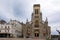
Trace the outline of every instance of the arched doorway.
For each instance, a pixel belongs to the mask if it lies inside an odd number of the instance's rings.
[[[39,37],[39,30],[35,30],[34,35],[36,36],[34,37]]]

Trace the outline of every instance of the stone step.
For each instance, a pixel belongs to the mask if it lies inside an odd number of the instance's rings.
[[[0,38],[0,40],[46,40],[44,39],[38,39],[26,38]]]

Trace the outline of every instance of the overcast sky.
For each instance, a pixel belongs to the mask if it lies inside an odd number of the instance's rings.
[[[47,16],[49,24],[50,27],[51,25],[51,34],[55,34],[53,35],[58,34],[56,31],[56,29],[60,29],[60,0],[0,0],[0,19],[5,19],[3,20],[9,21],[10,19],[17,20],[21,22],[24,21],[22,22],[26,22],[27,17],[30,22],[31,18],[31,15],[33,11],[33,5],[36,4],[40,4],[41,6],[41,8],[40,8],[43,15],[43,20],[45,20]]]

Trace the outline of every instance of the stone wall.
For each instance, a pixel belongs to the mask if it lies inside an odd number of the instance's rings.
[[[26,38],[0,38],[0,40],[46,40],[44,39],[38,39]]]

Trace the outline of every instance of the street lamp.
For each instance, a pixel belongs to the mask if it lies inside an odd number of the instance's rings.
[[[55,30],[59,33],[58,40],[60,40],[60,31],[59,30]]]

